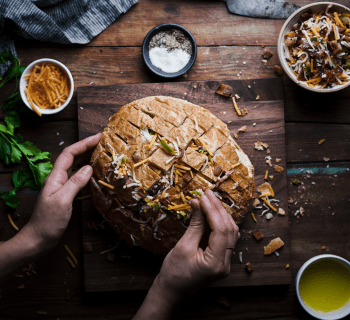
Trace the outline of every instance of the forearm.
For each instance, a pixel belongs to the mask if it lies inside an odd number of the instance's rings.
[[[4,242],[0,244],[0,281],[8,274],[24,264],[28,264],[39,258],[41,256],[39,247],[40,247],[38,243],[36,243],[35,238],[30,235],[30,231],[28,227],[24,227],[18,234],[9,240]]]
[[[171,296],[171,293],[167,292],[159,286],[157,279],[156,279],[153,284],[148,293],[143,303],[137,313],[132,320],[164,320],[169,319],[174,310],[176,305],[180,300],[175,301]]]

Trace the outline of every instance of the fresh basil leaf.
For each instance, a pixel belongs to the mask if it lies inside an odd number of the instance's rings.
[[[22,188],[27,187],[34,189],[40,189],[41,187],[36,184],[33,173],[30,169],[22,171],[20,169],[16,171],[15,171],[12,176],[12,180],[16,190],[18,190]]]
[[[6,204],[7,205],[14,209],[18,206],[19,202],[17,195],[15,190],[10,190],[12,191],[7,191],[0,193],[0,198],[4,199]]]

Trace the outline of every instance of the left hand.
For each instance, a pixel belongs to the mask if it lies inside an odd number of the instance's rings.
[[[40,193],[33,213],[27,225],[20,231],[31,244],[35,255],[41,255],[47,253],[55,246],[67,227],[71,217],[73,200],[82,188],[88,183],[92,173],[92,167],[88,165],[84,166],[72,176],[72,166],[91,155],[93,149],[99,141],[101,134],[97,134],[74,144],[64,149],[57,159],[51,172],[46,179]]]

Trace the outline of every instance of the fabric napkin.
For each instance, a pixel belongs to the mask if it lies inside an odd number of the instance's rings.
[[[6,20],[11,20],[15,24],[17,33],[25,38],[65,44],[85,44],[89,42],[106,28],[139,0],[0,0],[0,31],[4,28]],[[6,45],[10,48],[11,52],[16,56],[16,52],[13,40],[2,36],[0,39],[0,52],[8,51]],[[3,76],[9,66],[1,64],[0,67],[0,76]]]

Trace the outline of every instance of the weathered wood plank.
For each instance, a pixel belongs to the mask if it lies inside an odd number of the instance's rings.
[[[229,13],[225,2],[216,0],[194,1],[179,0],[165,1],[158,0],[158,1],[149,0],[139,2],[103,32],[90,42],[87,46],[141,46],[144,38],[149,31],[154,27],[160,24],[170,22],[182,25],[190,31],[196,39],[197,45],[202,46],[241,45],[275,45],[284,20],[258,19],[240,16]],[[25,40],[18,39],[17,46],[47,46],[47,44]],[[292,2],[303,6],[304,5],[312,2],[312,0],[297,0]],[[347,5],[347,0],[335,1]]]

